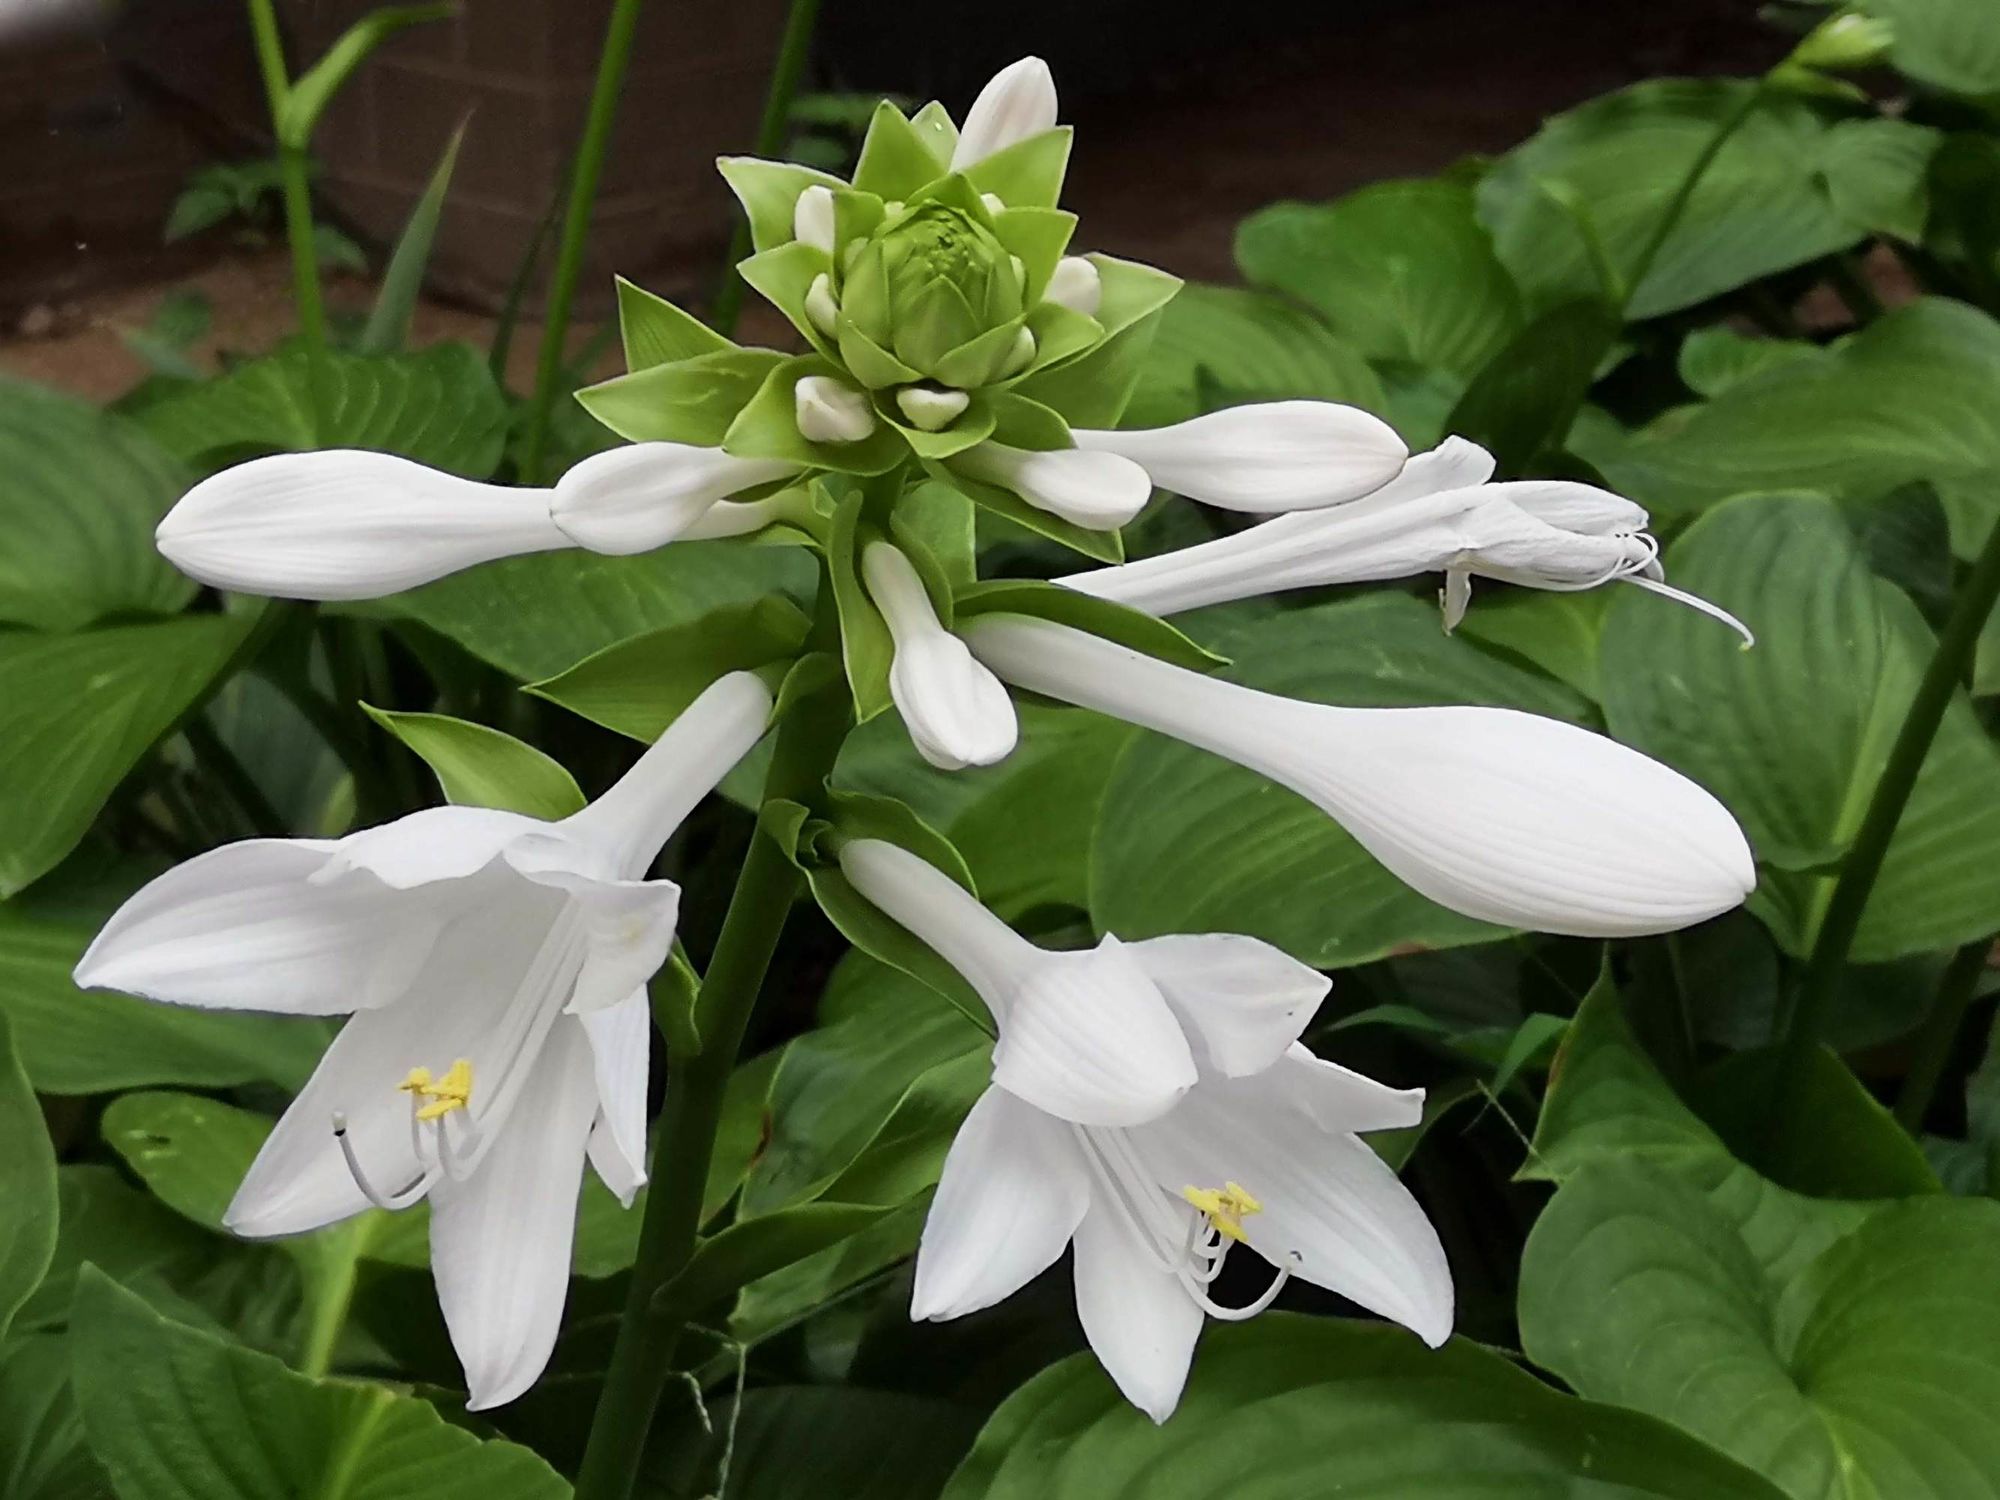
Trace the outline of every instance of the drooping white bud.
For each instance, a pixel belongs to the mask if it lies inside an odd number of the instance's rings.
[[[795,202],[793,221],[795,238],[831,255],[834,246],[835,224],[835,207],[831,190],[824,185],[814,184],[803,190]]]
[[[836,336],[840,308],[832,290],[829,274],[822,272],[816,276],[810,285],[804,301],[805,310],[809,319],[818,330],[829,337]]]
[[[800,434],[809,441],[825,443],[849,443],[866,439],[876,428],[876,416],[864,393],[832,377],[812,375],[801,378],[794,387],[796,421]]]
[[[1101,279],[1095,264],[1083,256],[1066,256],[1059,261],[1044,292],[1044,300],[1060,305],[1085,316],[1095,317],[1101,301]]]
[[[1112,453],[1073,448],[1046,451],[1024,450],[991,440],[977,445],[949,461],[971,477],[1003,487],[1034,506],[1089,530],[1114,530],[1132,520],[1145,505],[1153,488],[1145,470],[1132,461]]]
[[[712,448],[663,441],[633,444],[596,454],[573,467],[558,481],[550,511],[554,525],[578,544],[599,553],[625,555],[646,551],[683,537],[720,499],[795,473],[797,465],[779,460],[740,458]]]
[[[902,387],[896,394],[897,405],[913,427],[926,432],[940,431],[957,419],[968,408],[970,397],[962,390],[915,385]]]
[[[976,661],[962,641],[945,629],[919,576],[906,556],[893,545],[878,541],[869,545],[862,554],[862,577],[893,638],[894,652],[890,675],[891,695],[918,751],[930,764],[948,770],[997,763],[1013,751],[1019,730],[1009,694],[991,671]]]

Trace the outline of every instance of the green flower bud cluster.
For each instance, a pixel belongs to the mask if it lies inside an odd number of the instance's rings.
[[[956,388],[975,389],[1003,378],[1032,359],[1035,345],[1024,324],[1027,290],[1025,266],[1000,243],[988,225],[963,210],[935,201],[909,205],[886,217],[876,233],[841,248],[840,314],[857,330],[918,374]]]

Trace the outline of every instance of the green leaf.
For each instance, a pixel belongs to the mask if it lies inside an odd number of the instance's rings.
[[[1161,315],[1140,381],[1125,412],[1123,426],[1148,427],[1167,425],[1200,414],[1209,404],[1201,397],[1205,382],[1235,401],[1305,398],[1343,402],[1380,412],[1385,404],[1380,383],[1357,349],[1335,336],[1316,316],[1282,299],[1264,293],[1192,283],[1181,290]]]
[[[810,601],[815,570],[812,560],[794,548],[750,547],[733,541],[679,542],[637,557],[607,557],[576,551],[505,560],[469,570],[383,602],[382,610],[418,620],[516,679],[534,681],[558,675],[598,651],[647,632],[690,623],[717,607],[747,604],[771,594]]]
[[[1207,1328],[1187,1392],[1173,1418],[1159,1427],[1123,1400],[1090,1354],[1076,1355],[1044,1371],[1003,1403],[944,1492],[943,1500],[1210,1500],[1219,1495],[1420,1497],[1424,1500],[1651,1500],[1777,1500],[1780,1492],[1734,1463],[1658,1421],[1563,1395],[1485,1348],[1458,1339],[1435,1353],[1399,1329],[1338,1319],[1272,1313],[1246,1323]]]
[[[582,809],[586,800],[568,770],[544,752],[496,729],[440,714],[382,710],[363,704],[371,718],[432,767],[447,800],[453,804],[510,810],[554,822]]]
[[[399,350],[407,339],[411,320],[428,269],[432,248],[456,161],[469,121],[462,121],[451,136],[425,188],[404,227],[384,271],[375,302],[356,345],[356,352],[365,355],[389,354]]]
[[[976,583],[959,592],[953,609],[961,624],[988,614],[1011,614],[1049,621],[1105,638],[1125,647],[1190,670],[1204,672],[1227,664],[1227,659],[1204,648],[1165,621],[1138,610],[1042,581],[1005,579]]]
[[[481,354],[465,344],[447,343],[409,354],[367,356],[336,351],[323,353],[318,387],[312,353],[300,344],[244,363],[220,378],[141,408],[136,418],[167,451],[191,466],[212,469],[254,453],[344,447],[392,452],[430,466],[477,479],[489,478],[500,465],[508,419],[505,401]]]
[[[787,599],[775,596],[712,609],[692,621],[639,635],[596,653],[562,673],[529,686],[528,691],[632,738],[651,744],[708,686],[729,672],[755,669],[789,658],[802,649],[810,621]]]
[[[1392,361],[1447,369],[1469,378],[1496,356],[1523,324],[1519,295],[1494,251],[1491,237],[1475,216],[1472,187],[1462,181],[1438,178],[1375,184],[1326,204],[1279,203],[1253,214],[1238,226],[1235,243],[1236,262],[1249,282],[1294,296],[1319,311],[1333,331],[1371,361]]]
[[[1754,376],[1818,354],[1818,347],[1806,341],[1749,336],[1722,325],[1696,329],[1682,343],[1677,358],[1677,372],[1685,385],[1702,397],[1712,398]]]
[[[869,594],[861,574],[861,553],[876,534],[862,519],[867,497],[857,490],[842,500],[835,512],[825,571],[837,605],[844,668],[853,698],[856,722],[865,722],[893,707],[889,682],[895,647],[888,626]]]
[[[1891,60],[1899,71],[1933,86],[1990,103],[2000,94],[2000,16],[1979,0],[1865,0],[1863,10],[1892,24]]]
[[[14,1049],[5,1016],[0,1013],[0,1137],[9,1143],[0,1157],[0,1341],[4,1339],[14,1315],[38,1285],[53,1258],[57,1239],[58,1197],[55,1157],[39,1103]]]
[[[71,1353],[67,1338],[47,1333],[18,1338],[0,1347],[0,1492],[13,1500],[99,1500],[108,1493],[108,1480],[90,1456],[69,1382]]]
[[[696,1310],[728,1297],[752,1281],[811,1256],[868,1228],[888,1211],[883,1207],[845,1203],[807,1203],[732,1224],[700,1243],[686,1267],[656,1294],[656,1305]]]
[[[634,442],[671,441],[706,447],[719,446],[731,425],[764,385],[766,377],[785,361],[774,351],[725,347],[667,362],[656,362],[575,392],[577,400],[589,414],[611,431]]]
[[[456,14],[457,5],[449,3],[383,6],[368,13],[342,33],[319,59],[292,81],[275,118],[280,144],[302,151],[307,148],[318,120],[350,76],[382,42],[398,32],[429,21],[446,19]]]
[[[73,1330],[76,1396],[93,1449],[121,1495],[157,1500],[293,1500],[303,1495],[342,1500],[396,1500],[419,1493],[433,1500],[478,1500],[503,1494],[510,1500],[562,1500],[570,1487],[532,1452],[503,1441],[483,1441],[445,1422],[428,1404],[379,1384],[315,1380],[289,1371],[277,1360],[167,1321],[101,1275],[87,1274],[80,1282]]]
[[[145,1295],[187,1286],[214,1264],[215,1242],[141,1190],[128,1186],[118,1167],[106,1164],[67,1164],[57,1169],[60,1212],[54,1255],[40,1284],[15,1316],[14,1331],[60,1330],[67,1325],[77,1274],[88,1262],[124,1285]]]
[[[1612,264],[1626,280],[1699,155],[1756,83],[1739,80],[1658,79],[1600,97],[1549,120],[1535,136],[1500,159],[1476,189],[1480,218],[1492,231],[1499,256],[1523,290],[1532,312],[1602,292],[1583,235],[1559,195],[1585,206]],[[1813,107],[1795,98],[1768,95],[1716,155],[1631,300],[1628,315],[1639,320],[1674,311],[1855,244],[1878,225],[1854,214],[1856,202],[1872,207],[1897,192],[1882,179],[1889,165],[1852,135],[1830,150],[1830,127]],[[1920,185],[1924,164],[1918,159],[1904,164],[1908,179]],[[1857,172],[1865,179],[1852,193],[1842,184]],[[1864,131],[1891,122],[1854,122]]]
[[[733,342],[671,302],[620,276],[616,280],[621,337],[629,373],[737,348]]]
[[[1814,867],[1839,854],[1853,837],[1935,640],[1907,596],[1873,576],[1836,507],[1812,496],[1748,496],[1719,506],[1690,528],[1669,552],[1667,574],[1684,587],[1737,613],[1759,637],[1748,653],[1714,622],[1636,595],[1612,602],[1602,638],[1602,668],[1606,717],[1615,735],[1683,770],[1719,795],[1743,824],[1765,869],[1749,904],[1788,952],[1810,952],[1836,873]],[[1852,958],[1861,963],[1958,945],[2000,928],[2000,757],[1962,696],[1949,708],[1901,821],[1854,939]]]
[[[1598,300],[1581,300],[1560,305],[1535,318],[1475,376],[1446,419],[1445,428],[1492,450],[1502,475],[1521,474],[1549,448],[1560,446],[1620,328],[1618,316]]]
[[[8,540],[0,555],[0,622],[51,631],[74,630],[112,613],[173,613],[192,599],[196,586],[158,555],[151,538],[156,524],[188,485],[187,474],[134,423],[24,382],[0,379],[0,531]]]
[[[1097,928],[1130,939],[1177,932],[1230,931],[1261,937],[1317,968],[1357,965],[1414,947],[1432,948],[1492,940],[1501,930],[1442,909],[1395,880],[1318,808],[1247,770],[1162,736],[1135,736],[1115,766],[1099,812],[1091,868],[1091,913]],[[1584,702],[1550,678],[1499,662],[1470,644],[1443,636],[1434,608],[1402,594],[1378,593],[1270,616],[1220,638],[1238,665],[1221,675],[1246,685],[1296,698],[1356,706],[1468,703],[1513,707],[1572,720],[1585,716]]]
[[[49,871],[81,840],[107,799],[148,748],[178,721],[233,659],[247,632],[246,617],[214,615],[168,622],[93,630],[66,636],[0,635],[0,702],[8,705],[0,729],[0,781],[9,791],[0,805],[0,896],[13,895]]]

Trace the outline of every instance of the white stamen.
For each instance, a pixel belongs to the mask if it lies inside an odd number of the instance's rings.
[[[355,1185],[371,1204],[386,1211],[396,1211],[410,1206],[421,1199],[429,1184],[428,1173],[419,1174],[413,1183],[395,1193],[385,1195],[373,1186],[363,1169],[348,1134],[346,1115],[336,1110],[331,1117],[333,1133]]]

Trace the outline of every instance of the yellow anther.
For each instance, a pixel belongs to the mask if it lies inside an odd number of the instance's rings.
[[[443,1078],[436,1078],[425,1068],[413,1068],[397,1088],[428,1101],[416,1110],[415,1117],[419,1122],[434,1122],[455,1111],[468,1108],[473,1082],[470,1061],[462,1058],[455,1061]]]
[[[1210,1224],[1222,1235],[1238,1243],[1247,1239],[1241,1223],[1242,1218],[1262,1212],[1262,1203],[1237,1183],[1229,1180],[1221,1189],[1201,1188],[1190,1185],[1183,1188],[1183,1197],[1207,1218]]]

